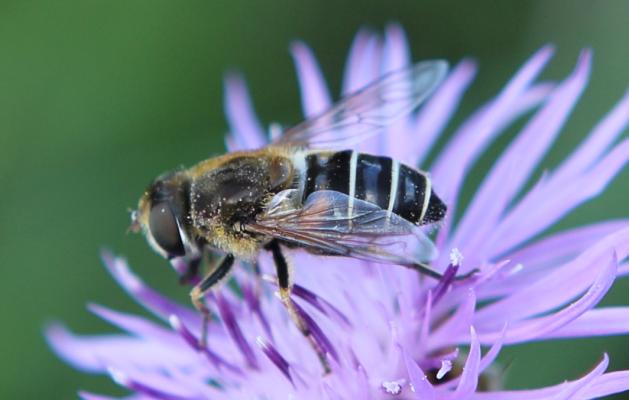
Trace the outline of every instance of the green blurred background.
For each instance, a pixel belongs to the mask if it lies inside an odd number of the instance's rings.
[[[545,167],[557,164],[624,92],[629,82],[628,22],[629,2],[547,1],[460,2],[386,1],[379,2],[271,1],[13,1],[0,1],[0,188],[0,248],[2,325],[0,331],[0,398],[75,398],[77,388],[116,394],[125,393],[105,377],[84,375],[63,363],[48,349],[41,332],[47,321],[61,320],[80,333],[112,332],[112,328],[85,311],[89,300],[134,313],[140,311],[114,283],[99,262],[99,250],[103,245],[128,256],[134,269],[152,285],[186,302],[186,294],[165,262],[152,253],[141,238],[124,234],[128,224],[127,207],[132,207],[150,179],[168,168],[191,163],[222,151],[226,125],[222,112],[222,75],[229,69],[241,70],[247,78],[262,122],[297,122],[300,118],[298,90],[287,48],[292,39],[304,39],[315,51],[333,90],[337,94],[345,58],[355,31],[366,25],[380,30],[388,21],[400,21],[408,33],[415,59],[442,57],[455,62],[466,56],[474,56],[480,64],[480,73],[457,115],[457,122],[497,91],[528,56],[546,42],[556,43],[558,51],[544,77],[559,79],[570,71],[582,46],[592,46],[596,53],[591,83],[560,140],[544,162]],[[520,388],[551,384],[578,377],[595,364],[606,350],[612,355],[612,369],[629,368],[628,337],[526,345],[503,351],[502,361],[510,366],[505,373],[507,387]],[[626,170],[603,196],[569,216],[560,226],[567,227],[593,220],[627,215],[628,174]],[[604,302],[608,304],[627,304],[628,282],[619,282]],[[478,177],[488,165],[486,159],[473,173]]]

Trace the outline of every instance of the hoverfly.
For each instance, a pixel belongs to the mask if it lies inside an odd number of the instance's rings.
[[[440,60],[419,63],[391,73],[342,99],[328,110],[285,131],[277,140],[258,150],[234,152],[203,161],[190,168],[167,173],[153,181],[140,199],[137,211],[132,212],[132,229],[141,230],[154,250],[174,263],[186,262],[189,276],[194,275],[205,252],[217,250],[226,254],[191,291],[192,302],[206,319],[200,341],[205,345],[208,310],[204,302],[205,294],[228,276],[235,259],[254,261],[259,251],[271,251],[275,263],[281,298],[298,327],[314,347],[325,370],[329,371],[326,356],[314,340],[290,299],[291,281],[284,252],[285,248],[300,248],[315,254],[352,257],[376,262],[403,265],[435,278],[442,276],[425,263],[433,257],[434,245],[422,232],[420,226],[440,221],[445,216],[446,206],[433,191],[428,174],[387,157],[365,154],[351,149],[351,145],[381,131],[399,118],[415,110],[439,85],[447,73],[447,63]]]

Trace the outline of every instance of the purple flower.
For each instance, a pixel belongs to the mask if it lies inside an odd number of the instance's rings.
[[[607,372],[608,356],[582,378],[550,387],[520,391],[504,391],[490,370],[502,346],[533,341],[624,334],[629,333],[629,307],[596,307],[616,278],[628,273],[629,219],[607,220],[549,235],[544,233],[571,210],[600,193],[629,160],[629,138],[620,138],[629,121],[629,93],[594,127],[585,141],[563,162],[539,176],[532,174],[558,134],[587,83],[592,53],[583,50],[572,73],[561,82],[536,82],[536,78],[551,57],[553,50],[546,46],[533,55],[497,95],[465,120],[430,167],[423,162],[454,112],[477,69],[473,61],[462,60],[421,110],[389,127],[392,132],[368,140],[357,147],[360,151],[386,154],[411,165],[422,165],[431,171],[436,190],[449,206],[449,214],[435,238],[441,254],[433,265],[445,274],[437,283],[406,269],[341,258],[319,258],[300,252],[291,253],[297,282],[293,295],[318,344],[327,352],[332,372],[324,377],[315,353],[290,320],[280,301],[274,295],[273,278],[265,281],[261,292],[245,268],[237,268],[233,286],[223,288],[210,299],[218,317],[209,324],[209,348],[199,348],[200,317],[191,307],[179,305],[150,288],[130,271],[125,261],[105,253],[104,262],[112,276],[136,300],[159,318],[158,322],[92,304],[88,309],[125,332],[117,335],[77,336],[58,324],[49,328],[46,335],[53,349],[70,364],[88,372],[109,374],[117,383],[131,390],[133,399],[378,399],[398,396],[405,399],[543,399],[594,398],[629,389],[629,371]],[[342,91],[348,93],[410,62],[404,34],[398,26],[389,26],[383,38],[365,30],[358,34],[351,48]],[[268,140],[254,112],[242,78],[233,75],[226,79],[226,110],[231,133],[227,141],[230,151],[260,147]],[[463,213],[457,209],[460,190],[470,167],[513,122],[533,111],[523,128],[495,162]],[[299,42],[292,47],[306,116],[314,115],[329,106],[332,101],[312,52]],[[274,272],[269,254],[262,254],[259,261],[266,275]],[[475,278],[454,282],[454,275],[479,269]],[[84,399],[101,399],[105,397],[81,392]]]

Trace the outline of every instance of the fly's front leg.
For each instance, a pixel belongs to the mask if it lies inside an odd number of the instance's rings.
[[[203,318],[200,342],[200,347],[205,347],[207,344],[207,330],[210,316],[210,312],[205,302],[205,294],[227,277],[232,268],[234,261],[234,256],[231,254],[227,254],[222,260],[217,267],[208,272],[201,282],[194,287],[190,293],[192,302],[196,309],[201,313]]]
[[[276,267],[278,282],[280,297],[290,316],[300,331],[306,338],[316,353],[322,365],[325,375],[331,371],[326,354],[314,337],[307,324],[298,312],[290,296],[291,294],[292,284],[290,277],[289,266],[283,254],[278,241],[274,240],[268,244],[267,248],[272,252],[274,261]]]

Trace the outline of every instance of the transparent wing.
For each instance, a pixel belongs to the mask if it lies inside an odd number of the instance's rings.
[[[317,253],[350,257],[383,263],[399,264],[415,268],[434,276],[440,275],[421,263],[433,259],[436,255],[436,250],[432,242],[418,227],[402,218],[371,203],[356,199],[351,200],[350,196],[334,191],[318,191],[311,194],[301,207],[298,197],[298,191],[291,189],[279,193],[274,197],[265,213],[255,223],[247,225],[245,229],[297,244]]]
[[[392,124],[397,119],[413,111],[435,90],[447,74],[448,64],[442,60],[432,60],[415,64],[407,68],[391,72],[360,90],[345,97],[328,110],[285,131],[273,144],[315,148],[347,147],[380,132],[384,128]]]

